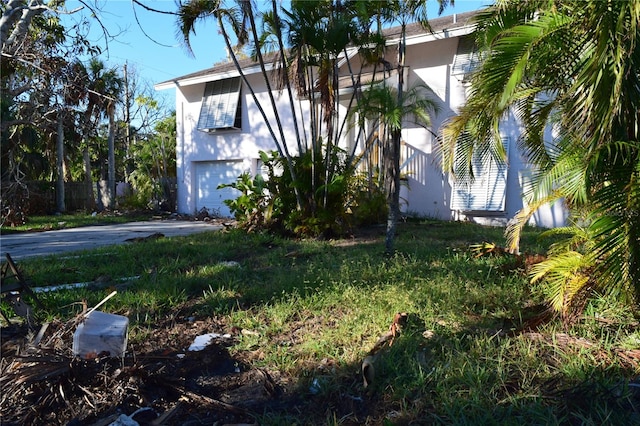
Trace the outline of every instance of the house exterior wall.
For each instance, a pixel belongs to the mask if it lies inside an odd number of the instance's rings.
[[[178,86],[176,92],[177,130],[177,185],[178,197],[177,208],[180,213],[193,214],[196,209],[197,192],[195,173],[198,163],[227,160],[243,161],[244,169],[254,174],[257,172],[257,162],[260,151],[278,150],[250,93],[243,84],[241,94],[242,130],[223,130],[210,133],[198,130],[197,126],[205,83],[201,82],[192,85]],[[284,129],[289,149],[292,154],[297,153],[296,141],[288,99],[284,94],[276,96],[277,106]],[[248,78],[261,104],[270,106],[265,84],[260,75],[253,75]],[[277,132],[273,110],[269,107],[265,109],[275,131]]]
[[[517,120],[512,114],[502,121],[501,132],[509,139],[507,180],[504,212],[479,211],[475,212],[456,211],[451,209],[451,196],[454,183],[453,177],[443,173],[439,161],[437,136],[421,127],[407,122],[403,131],[403,170],[410,189],[407,195],[407,213],[446,220],[469,220],[483,224],[494,225],[505,225],[524,205],[523,196],[529,184],[530,168],[517,146],[517,142],[521,133],[521,129]],[[458,37],[451,37],[418,44],[409,45],[406,50],[406,64],[409,69],[406,88],[416,85],[427,85],[433,92],[439,106],[439,110],[432,120],[432,129],[437,135],[447,120],[456,115],[466,100],[467,84],[451,74],[458,43]],[[545,227],[555,227],[565,225],[568,213],[560,201],[552,205],[542,206],[531,219],[530,224]]]
[[[484,224],[506,224],[523,206],[523,194],[529,182],[530,169],[516,147],[521,130],[513,115],[504,119],[501,131],[510,142],[504,211],[489,212],[485,211],[466,212],[451,210],[451,199],[454,182],[452,177],[443,173],[439,161],[437,135],[446,121],[456,114],[465,102],[467,87],[460,77],[452,75],[451,71],[456,55],[459,36],[469,33],[469,30],[407,39],[405,88],[425,84],[430,87],[439,107],[439,112],[433,117],[431,130],[406,121],[402,134],[402,170],[409,188],[403,190],[403,210],[406,214],[448,220],[469,220]],[[178,137],[177,144],[178,212],[194,213],[196,208],[197,188],[194,171],[199,163],[224,160],[241,160],[245,169],[256,175],[259,150],[268,151],[277,149],[249,92],[242,84],[242,130],[230,130],[208,133],[196,130],[205,83],[201,81],[191,85],[177,85],[176,101]],[[566,222],[567,214],[561,202],[538,210],[530,224],[546,227],[560,226]],[[276,99],[291,154],[295,155],[297,147],[288,97],[284,93]],[[267,112],[271,110],[264,82],[259,74],[252,74],[249,78]],[[396,61],[395,48],[390,46],[387,57],[395,69]],[[347,95],[341,98],[341,117],[346,116]],[[355,55],[351,60],[352,69],[359,69],[358,59]],[[308,106],[305,102],[304,120],[310,120]],[[275,128],[272,112],[269,117]],[[211,80],[221,77],[212,75]]]

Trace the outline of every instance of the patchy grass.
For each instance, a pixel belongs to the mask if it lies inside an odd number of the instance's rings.
[[[462,223],[424,221],[400,224],[395,257],[384,256],[383,228],[372,228],[355,239],[338,241],[288,240],[264,234],[246,234],[238,230],[208,233],[101,249],[73,256],[27,259],[18,265],[36,286],[95,281],[109,285],[41,294],[47,311],[37,313],[42,319],[69,318],[78,312],[77,302],[84,299],[92,307],[114,289],[120,291],[102,309],[130,317],[130,343],[135,348],[159,331],[159,324],[211,318],[238,337],[229,353],[254,368],[276,373],[295,396],[295,404],[272,403],[253,415],[261,425],[310,424],[640,424],[637,350],[640,340],[636,312],[603,297],[589,304],[582,319],[567,329],[556,320],[535,321],[544,317],[540,299],[530,286],[520,263],[512,256],[476,256],[468,247],[484,241],[505,244],[501,229]],[[364,388],[360,364],[388,330],[396,312],[408,312],[408,321],[391,345],[376,353],[373,383]],[[538,230],[528,229],[523,239],[523,249],[542,253],[547,243],[538,240]],[[126,282],[118,279],[139,277]]]

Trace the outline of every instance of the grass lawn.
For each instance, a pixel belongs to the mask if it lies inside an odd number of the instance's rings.
[[[475,256],[469,246],[486,241],[504,245],[502,229],[468,224],[424,220],[400,224],[395,257],[384,256],[384,228],[370,228],[356,238],[332,241],[288,240],[264,234],[249,234],[234,230],[163,239],[96,250],[76,256],[27,259],[18,264],[34,286],[100,281],[110,281],[110,286],[40,293],[46,310],[37,313],[39,321],[65,322],[78,313],[80,300],[93,307],[115,288],[119,292],[100,309],[129,317],[129,349],[139,370],[163,361],[145,361],[144,353],[178,353],[199,333],[198,324],[206,324],[210,332],[229,333],[232,341],[224,346],[239,371],[268,376],[275,390],[263,402],[254,394],[234,398],[229,386],[224,389],[209,387],[197,407],[208,406],[206,413],[190,406],[204,424],[252,422],[263,425],[317,425],[500,424],[640,424],[639,343],[637,312],[606,298],[596,298],[571,326],[545,316],[539,291],[529,285],[522,265],[512,256]],[[94,408],[84,408],[93,421],[132,402],[123,396],[111,405],[95,403],[100,387],[94,383],[77,390],[79,402],[92,393]],[[204,394],[203,373],[191,381],[193,370],[175,376],[185,391],[183,404],[194,404],[194,393]],[[540,232],[531,228],[524,234],[522,250],[543,254],[549,242],[537,238]],[[229,395],[225,403],[246,409],[240,417],[220,418],[211,401]],[[387,335],[396,313],[408,313],[399,334],[376,350],[379,337]],[[152,399],[147,395],[136,406],[155,406],[159,414],[170,405],[168,395]],[[46,406],[59,408],[59,418],[76,401],[70,386],[63,394],[66,402]],[[53,416],[17,413],[16,418],[53,422]],[[362,370],[363,361],[369,355],[366,374],[369,382],[365,388]],[[178,413],[169,424],[188,424]],[[136,380],[149,381],[155,375],[147,371]]]

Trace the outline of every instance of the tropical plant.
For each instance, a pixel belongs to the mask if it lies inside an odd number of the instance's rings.
[[[0,125],[2,136],[2,176],[5,183],[2,194],[3,212],[10,210],[23,220],[28,207],[29,192],[24,181],[31,179],[57,179],[59,196],[63,194],[65,181],[72,168],[68,162],[76,153],[75,110],[80,101],[78,89],[82,82],[78,80],[77,68],[67,58],[88,53],[95,53],[96,49],[87,42],[82,31],[65,31],[58,16],[64,8],[63,2],[33,1],[35,2],[12,1],[1,4],[0,37],[2,44],[2,69],[0,74],[2,105],[2,121]],[[62,197],[58,197],[58,207],[63,209]]]
[[[172,209],[173,201],[169,187],[169,181],[176,176],[176,120],[175,112],[162,120],[157,122],[152,133],[145,135],[139,135],[135,138],[130,147],[130,166],[132,170],[127,177],[135,192],[126,202],[144,208],[160,206],[168,210]]]
[[[241,227],[251,232],[257,229],[268,229],[272,223],[271,218],[272,209],[270,207],[272,198],[269,193],[265,184],[265,179],[260,173],[253,178],[250,173],[244,172],[234,182],[227,184],[220,184],[217,188],[233,188],[237,190],[241,193],[237,198],[224,201],[231,211]]]
[[[213,16],[216,20],[230,56],[243,81],[244,85],[249,91],[255,104],[258,109],[280,155],[287,160],[287,170],[295,177],[295,173],[279,116],[274,104],[273,92],[269,89],[269,97],[278,128],[274,129],[262,104],[259,100],[251,84],[243,71],[231,42],[231,38],[225,26],[230,25],[236,38],[237,45],[241,47],[248,42],[248,20],[252,23],[250,30],[254,36],[254,42],[259,46],[259,41],[255,27],[255,22],[253,14],[254,4],[249,0],[238,0],[238,7],[227,7],[222,0],[211,1],[195,0],[190,0],[185,2],[180,2],[178,12],[178,23],[184,44],[191,52],[189,37],[191,32],[195,32],[195,25],[197,21]],[[259,60],[265,82],[269,86],[269,78],[265,68],[264,61],[260,54]],[[293,189],[297,199],[297,208],[300,209],[302,205],[302,199],[296,188]]]
[[[273,139],[280,157],[285,160],[284,171],[291,176],[291,191],[296,197],[296,215],[306,215],[311,220],[319,220],[322,215],[332,220],[332,206],[336,202],[334,189],[338,182],[346,182],[352,177],[344,176],[344,172],[355,173],[356,144],[348,148],[354,150],[344,156],[345,147],[340,145],[348,122],[347,111],[359,102],[362,89],[360,79],[363,70],[373,68],[374,74],[382,68],[389,72],[389,63],[384,60],[385,40],[382,36],[382,25],[394,21],[400,22],[403,28],[402,39],[398,48],[398,71],[397,104],[403,105],[404,31],[409,21],[418,20],[426,25],[426,0],[381,2],[316,0],[293,0],[287,10],[272,1],[271,10],[260,15],[263,23],[263,32],[258,34],[253,3],[247,0],[238,1],[238,7],[226,7],[223,1],[207,2],[193,0],[180,4],[179,12],[181,32],[186,43],[196,21],[209,16],[216,17],[232,59],[261,113]],[[389,217],[387,251],[391,252],[395,225],[399,217],[400,165],[400,126],[392,132],[385,150],[387,168],[383,170],[389,194]],[[261,105],[236,58],[225,24],[232,28],[239,45],[251,39],[253,59],[260,65],[269,97],[269,111],[275,118],[276,126],[271,125],[265,113],[265,105]],[[289,153],[276,106],[271,79],[272,73],[278,76],[278,89],[286,90],[291,109],[298,152],[296,156]],[[298,183],[308,178],[298,176],[299,165],[309,161],[309,186]],[[273,71],[266,70],[264,50],[273,58]],[[358,139],[371,139],[364,132],[364,123],[359,122]],[[299,102],[307,103],[308,107],[295,106],[294,90]],[[451,2],[443,0],[439,2],[441,10]],[[339,92],[344,88],[350,88],[350,96]],[[322,190],[322,197],[318,197],[318,190]]]
[[[2,56],[0,75],[2,159],[0,166],[2,173],[2,213],[12,211],[18,223],[24,221],[28,209],[36,204],[34,193],[29,191],[25,182],[32,180],[57,182],[56,198],[58,210],[64,210],[64,186],[69,180],[84,180],[86,184],[86,209],[95,208],[93,183],[99,171],[103,179],[108,178],[113,192],[117,170],[120,177],[123,173],[122,160],[126,155],[120,155],[120,142],[125,142],[124,149],[128,148],[130,142],[143,127],[146,135],[152,132],[151,123],[157,120],[160,109],[149,95],[144,103],[138,102],[132,106],[130,100],[146,94],[136,88],[134,79],[125,79],[121,78],[117,69],[107,67],[99,58],[101,48],[87,40],[87,36],[91,23],[100,22],[100,11],[88,1],[70,11],[64,1],[54,0],[25,1],[12,0],[0,3],[0,37]],[[120,108],[121,93],[125,87],[124,108]],[[128,136],[121,139],[121,129]],[[59,17],[63,14],[68,16],[65,21]],[[132,116],[137,125],[131,125]],[[42,213],[49,210],[41,207]],[[124,117],[119,116],[121,109]]]
[[[387,254],[393,253],[393,244],[396,224],[399,216],[399,203],[400,167],[399,161],[401,132],[406,120],[413,118],[415,123],[427,127],[431,126],[431,115],[439,110],[438,104],[434,100],[431,89],[425,85],[415,86],[405,92],[401,99],[398,95],[397,89],[383,83],[379,84],[373,83],[368,89],[363,92],[357,106],[350,110],[349,115],[358,117],[359,125],[364,127],[364,121],[368,119],[379,123],[378,128],[382,129],[378,137],[383,143],[385,177],[384,182],[384,192],[387,198],[388,218],[385,246]],[[394,148],[396,142],[398,146]]]
[[[74,74],[78,83],[74,86],[78,104],[82,111],[78,120],[78,125],[81,135],[81,141],[84,178],[86,185],[86,196],[88,200],[87,207],[92,210],[95,205],[93,193],[92,158],[96,150],[96,140],[102,119],[108,119],[107,136],[107,143],[108,147],[107,160],[109,169],[108,177],[110,192],[115,195],[115,184],[116,150],[115,146],[116,128],[116,108],[120,101],[120,97],[124,88],[124,79],[119,74],[115,67],[108,68],[99,58],[93,56],[87,64],[77,61],[73,63]],[[110,198],[111,203],[116,202],[113,194]]]
[[[298,182],[296,161],[306,157],[307,151],[312,156],[310,193],[301,193],[303,185],[293,184],[289,189],[296,199],[294,209],[307,215],[316,216],[318,206],[325,210],[330,203],[329,186],[320,183],[337,181],[339,173],[331,167],[336,163],[332,160],[339,152],[336,143],[337,130],[335,112],[337,105],[337,60],[350,41],[350,35],[363,32],[345,30],[346,26],[335,22],[348,23],[354,14],[339,15],[335,3],[326,1],[308,2],[294,2],[291,7],[315,12],[305,21],[297,21],[299,28],[316,31],[314,39],[325,44],[319,48],[309,48],[309,44],[304,44],[306,51],[305,64],[293,63],[285,49],[283,27],[290,43],[292,39],[292,22],[280,20],[280,11],[277,2],[273,1],[271,13],[263,16],[266,23],[271,23],[270,34],[274,39],[273,45],[277,47],[277,64],[275,68],[280,70],[292,109],[292,115],[296,128],[297,158],[291,154],[285,137],[278,109],[275,104],[276,88],[271,86],[271,73],[267,71],[263,51],[266,35],[258,33],[253,2],[242,0],[237,2],[237,7],[230,7],[221,1],[212,2],[192,1],[181,3],[179,9],[179,24],[184,41],[188,47],[188,38],[196,22],[209,16],[216,18],[234,63],[261,114],[274,142],[285,172],[291,176],[291,182]],[[324,111],[322,124],[313,117],[305,120],[295,106],[289,70],[293,68],[308,71],[319,62],[323,64],[318,91]],[[269,106],[264,105],[256,96],[237,59],[231,44],[231,36],[226,30],[226,24],[231,28],[238,44],[243,45],[251,39],[254,58],[260,66],[269,97]],[[316,95],[308,96],[317,89],[312,84],[297,87],[299,97],[308,97],[313,104]],[[311,123],[309,130],[311,144],[303,143],[301,133],[307,135],[307,131],[299,128],[297,123]],[[316,191],[321,185],[324,191],[321,200],[316,199]],[[265,108],[275,117],[275,126],[269,121]],[[331,14],[333,25],[329,29],[326,24],[330,22],[327,13]],[[326,45],[327,40],[331,40],[336,39],[329,50]],[[317,111],[314,105],[308,108],[313,115]],[[319,130],[325,125],[325,131]],[[324,176],[319,176],[321,170]]]
[[[344,151],[338,152],[332,157],[330,166],[336,171],[331,181],[326,182],[321,180],[316,191],[311,191],[314,171],[311,152],[307,151],[301,155],[292,158],[298,178],[296,182],[292,181],[290,174],[281,172],[285,169],[283,160],[275,150],[269,153],[261,152],[260,155],[266,174],[253,177],[248,173],[243,173],[233,183],[220,185],[219,188],[229,187],[237,190],[241,193],[237,198],[225,201],[241,227],[250,231],[269,230],[285,235],[314,236],[328,237],[344,235],[351,232],[356,225],[379,223],[380,215],[386,213],[385,199],[381,187],[370,188],[369,183],[362,175],[349,170],[348,162]],[[331,195],[327,198],[330,202],[326,208],[319,209],[314,213],[295,209],[296,200],[290,188],[295,185],[305,197],[307,209],[322,202],[325,192]],[[326,175],[321,168],[318,175],[321,179]]]
[[[475,154],[505,158],[499,136],[501,120],[509,111],[514,111],[525,130],[519,144],[528,161],[535,166],[532,190],[525,197],[528,205],[508,228],[511,250],[518,251],[520,231],[537,207],[547,202],[563,199],[571,211],[578,226],[571,228],[571,235],[581,235],[580,241],[554,247],[549,259],[534,270],[532,278],[545,283],[553,308],[568,314],[577,299],[602,292],[638,301],[640,294],[640,148],[639,142],[640,68],[640,3],[621,1],[613,2],[572,0],[520,1],[503,0],[478,15],[477,40],[486,59],[473,78],[470,97],[458,116],[452,119],[443,135],[443,165],[445,170],[463,175],[471,175],[471,158]]]
[[[419,22],[424,28],[429,29],[426,0],[392,0],[387,2],[386,6],[379,10],[383,17],[400,24],[400,35],[397,48],[397,82],[396,93],[398,106],[406,105],[404,99],[405,95],[404,78],[406,55],[406,28],[409,23],[415,21]],[[388,200],[388,215],[385,243],[386,253],[392,254],[397,223],[400,216],[400,154],[402,125],[391,131],[391,137],[384,151],[384,169],[385,184]],[[449,4],[454,5],[454,0],[438,0],[440,14]]]

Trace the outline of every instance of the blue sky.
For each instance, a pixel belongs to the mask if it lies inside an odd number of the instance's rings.
[[[224,42],[213,19],[196,24],[196,34],[191,36],[191,43],[194,55],[190,55],[178,41],[176,17],[149,11],[127,0],[94,0],[101,11],[99,15],[102,24],[115,39],[108,41],[108,49],[102,56],[102,60],[110,66],[121,66],[126,62],[131,69],[135,69],[141,80],[147,81],[151,85],[207,68],[226,58]],[[491,2],[487,0],[455,0],[455,6],[446,9],[443,16],[477,9]],[[153,9],[175,12],[176,8],[174,0],[139,0]],[[92,25],[92,40],[104,47],[104,36],[96,20]],[[171,90],[157,92],[158,97],[163,97],[172,109],[175,97]],[[71,10],[81,5],[77,0],[67,0],[67,8]],[[437,0],[431,0],[433,7],[432,17],[437,17]],[[258,0],[258,4],[268,4],[263,0]],[[72,16],[64,19],[77,19]]]

